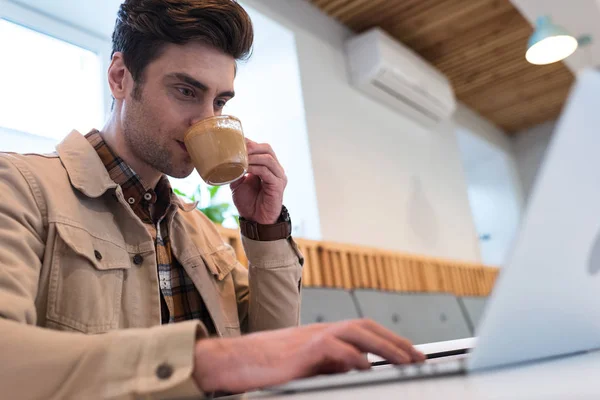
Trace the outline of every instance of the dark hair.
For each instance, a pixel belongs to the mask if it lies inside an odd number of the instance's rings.
[[[112,54],[122,51],[125,65],[129,70],[137,86],[143,84],[143,73],[148,64],[160,56],[162,48],[166,43],[183,44],[196,40],[211,45],[238,60],[246,59],[250,56],[253,40],[253,29],[249,14],[234,0],[126,0],[119,9],[112,39]]]

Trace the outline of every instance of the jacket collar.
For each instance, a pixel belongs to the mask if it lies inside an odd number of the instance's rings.
[[[76,130],[72,130],[56,147],[57,153],[66,170],[72,185],[88,197],[96,198],[104,194],[107,190],[116,188],[117,184],[111,179],[106,169],[96,151],[84,136]]]
[[[177,207],[181,210],[185,212],[189,212],[194,211],[199,203],[199,201],[196,201],[192,203],[186,203],[181,200],[177,195],[173,195],[172,198],[172,202],[177,205]]]
[[[66,170],[72,185],[88,197],[95,198],[102,196],[107,190],[116,188],[118,185],[111,179],[109,174],[93,146],[88,141],[80,132],[73,130],[56,146],[57,153]],[[184,202],[175,195],[172,200],[180,210],[187,212],[193,211],[197,207],[198,202],[188,204]]]

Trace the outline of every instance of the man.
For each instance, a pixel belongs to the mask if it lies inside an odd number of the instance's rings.
[[[370,368],[362,352],[374,352],[398,364],[424,359],[410,343],[371,321],[357,321],[292,328],[298,323],[301,280],[301,257],[292,239],[282,200],[287,178],[270,146],[247,141],[250,169],[245,177],[231,185],[234,202],[243,220],[244,245],[250,265],[246,271],[206,217],[174,196],[165,174],[180,178],[191,174],[193,167],[183,141],[184,132],[196,122],[219,113],[232,96],[237,60],[249,54],[253,38],[251,22],[243,9],[232,0],[126,0],[120,9],[113,37],[113,55],[107,78],[115,103],[109,120],[101,131],[69,134],[51,155],[0,154],[0,387],[7,398],[129,398],[142,395],[159,398],[192,396],[210,392],[241,392],[316,374]]]

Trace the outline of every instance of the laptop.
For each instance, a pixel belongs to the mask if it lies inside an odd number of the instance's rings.
[[[303,379],[266,389],[277,392],[293,392],[395,381],[429,378],[474,372],[580,353],[600,349],[600,109],[600,71],[589,69],[580,73],[566,103],[534,186],[507,264],[502,269],[479,326],[476,342],[460,343],[458,347],[430,353],[426,363],[401,366],[375,367],[371,370]]]

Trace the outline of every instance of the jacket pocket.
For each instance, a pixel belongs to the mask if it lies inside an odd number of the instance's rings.
[[[213,277],[219,281],[224,280],[227,275],[237,266],[237,260],[233,248],[227,245],[220,246],[216,251],[209,253],[202,254],[202,257]]]
[[[226,336],[239,336],[240,332],[240,325],[238,312],[237,295],[234,281],[231,272],[236,267],[238,263],[234,250],[229,245],[223,245],[214,252],[202,254],[202,258],[213,278],[213,283],[221,300],[222,314],[224,318],[225,327],[227,330]]]
[[[113,242],[106,238],[99,238],[80,228],[61,223],[55,223],[57,233],[54,247],[49,280],[47,318],[48,322],[55,328],[79,331],[85,333],[99,333],[118,328],[120,315],[124,276],[131,265],[130,257],[123,244]]]

